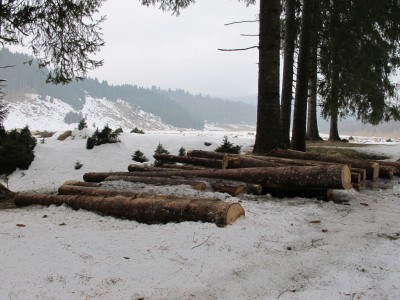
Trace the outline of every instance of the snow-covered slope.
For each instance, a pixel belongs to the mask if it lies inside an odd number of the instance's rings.
[[[112,102],[105,99],[96,99],[87,95],[83,105],[83,109],[78,111],[68,104],[58,99],[48,97],[41,99],[39,95],[29,94],[10,101],[10,110],[4,124],[7,129],[18,128],[22,128],[27,125],[33,130],[37,130],[58,131],[62,130],[73,129],[77,127],[77,123],[67,124],[64,120],[66,114],[72,112],[81,115],[86,118],[89,127],[100,128],[107,124],[114,129],[120,127],[127,131],[137,127],[146,130],[164,130],[173,129],[173,127],[162,122],[160,118],[150,113],[145,112],[138,107],[134,107],[123,101]]]

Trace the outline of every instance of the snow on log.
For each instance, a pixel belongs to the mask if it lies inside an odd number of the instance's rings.
[[[207,186],[205,182],[199,180],[193,179],[193,180],[180,177],[173,177],[169,178],[163,177],[155,177],[133,176],[110,176],[105,179],[105,181],[122,181],[138,183],[142,183],[154,185],[158,186],[171,185],[189,185],[193,189],[201,191],[205,191]]]
[[[14,201],[17,206],[25,206],[34,204],[45,205],[60,205],[65,204],[76,210],[83,209],[117,217],[125,218],[149,224],[188,221],[198,221],[215,223],[219,226],[223,226],[231,224],[240,217],[245,215],[244,208],[238,203],[230,203],[212,200],[198,199],[172,199],[136,198],[119,196],[115,197],[106,197],[79,195],[51,195],[27,193],[20,193],[15,197]]]
[[[377,163],[365,160],[354,159],[329,155],[323,155],[315,153],[311,153],[298,151],[283,149],[277,149],[270,155],[273,156],[282,157],[284,158],[301,159],[318,161],[327,162],[331,162],[341,164],[346,164],[352,167],[361,168],[366,169],[367,173],[367,179],[374,179],[378,178],[379,174],[379,164]]]
[[[134,174],[148,177],[167,177],[178,176],[192,179],[195,177],[213,178],[231,180],[242,181],[248,183],[253,183],[260,184],[264,187],[269,187],[285,189],[286,188],[315,188],[338,189],[347,189],[351,188],[351,174],[348,165],[327,165],[325,166],[298,166],[276,167],[249,168],[237,169],[221,169],[199,170],[168,170],[161,172],[154,172],[138,173]],[[86,173],[84,176],[85,181],[91,181],[98,182],[110,176],[105,173]]]
[[[186,156],[182,156],[166,154],[155,154],[153,155],[154,159],[165,162],[173,162],[182,163],[200,166],[203,166],[211,168],[222,168],[222,159],[204,158],[192,157]]]

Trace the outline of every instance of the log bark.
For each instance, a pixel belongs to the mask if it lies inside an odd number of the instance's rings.
[[[301,159],[319,161],[331,162],[341,164],[346,164],[352,167],[361,168],[366,169],[367,173],[367,179],[374,179],[378,178],[379,174],[379,165],[380,164],[364,160],[353,159],[341,157],[338,157],[330,155],[324,155],[313,153],[282,149],[278,149],[272,153],[271,152],[271,156],[283,157],[284,158]]]
[[[227,183],[221,180],[216,180],[218,181],[212,181],[210,182],[211,186],[214,190],[215,191],[223,193],[226,193],[232,196],[237,196],[244,193],[248,190],[246,184],[237,184]]]
[[[168,178],[164,177],[154,177],[132,176],[110,176],[105,179],[105,181],[123,181],[137,183],[142,183],[154,185],[158,186],[171,185],[189,185],[193,189],[201,191],[205,191],[207,186],[205,182],[198,180],[192,179],[194,180],[177,177]]]
[[[187,156],[192,157],[204,158],[215,159],[220,159],[222,160],[225,154],[223,153],[212,151],[194,150],[190,150],[187,152]]]
[[[161,171],[165,171],[166,169],[179,170],[200,170],[209,169],[205,167],[186,165],[168,164],[164,164],[160,167],[148,166],[139,165],[135,164],[132,164],[128,165],[128,171],[131,172],[148,172]],[[221,164],[222,166],[222,162],[221,160]]]
[[[72,186],[89,187],[99,187],[101,184],[94,182],[85,182],[73,180],[69,180],[71,181],[66,181],[62,184],[65,185]]]
[[[137,173],[136,175],[141,174],[148,177],[166,177],[179,176],[187,178],[194,177],[214,178],[232,180],[243,181],[247,183],[255,183],[260,184],[264,187],[285,188],[315,188],[338,189],[346,189],[351,188],[351,178],[350,169],[345,165],[331,165],[327,166],[304,166],[276,167],[250,168],[240,169],[187,170],[156,172]],[[107,177],[112,176],[105,173],[86,173],[84,176],[85,181],[103,180]]]
[[[87,182],[93,182],[98,183],[104,181],[107,177],[114,176],[136,176],[141,173],[123,172],[88,172],[90,173],[85,173],[83,176],[84,181]],[[151,172],[146,172],[144,173],[146,174]],[[140,172],[143,174],[144,172]]]
[[[220,159],[201,158],[195,157],[185,156],[181,156],[166,154],[156,154],[152,156],[157,160],[165,162],[175,162],[188,164],[200,166],[203,166],[211,168],[218,168],[216,169],[222,168],[222,160]]]
[[[16,196],[14,201],[17,206],[25,206],[35,204],[44,205],[48,206],[53,204],[58,205],[66,204],[75,210],[82,209],[90,211],[99,212],[103,214],[130,219],[149,224],[188,221],[194,221],[211,222],[221,226],[231,224],[241,216],[245,215],[244,208],[238,203],[227,203],[223,201],[190,199],[184,200],[144,198],[119,197],[100,197],[80,195],[47,195],[39,194],[21,193]]]
[[[277,157],[261,155],[262,154],[258,154],[254,155],[251,155],[250,157],[261,160],[270,161],[283,164],[285,165],[298,166],[313,166],[328,165],[337,164],[323,161],[317,161],[301,159],[294,159]]]

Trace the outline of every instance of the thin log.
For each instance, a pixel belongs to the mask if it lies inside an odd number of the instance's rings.
[[[226,153],[222,153],[213,151],[193,150],[189,150],[188,152],[187,150],[187,156],[192,157],[204,158],[213,159],[218,159],[222,160],[225,154]]]
[[[133,192],[123,190],[109,189],[95,187],[75,186],[65,185],[59,186],[58,193],[61,195],[76,195],[99,196],[110,197],[121,196],[133,198],[152,198],[163,199],[170,200],[168,199],[180,200],[182,199],[187,201],[188,197],[178,197],[174,195],[168,195],[151,193]],[[211,200],[220,201],[217,197],[212,199],[206,199]],[[201,198],[192,198],[195,199],[203,199]]]
[[[264,167],[284,167],[288,165],[280,163],[279,163],[272,161],[261,160],[250,157],[225,154],[222,163],[222,168],[225,169],[243,168]]]
[[[128,172],[88,172],[83,175],[83,178],[85,182],[94,182],[98,183],[104,181],[107,177],[114,176],[136,176],[142,173],[146,174],[147,177],[147,173],[151,173],[149,172],[140,172],[136,173]]]
[[[346,164],[352,167],[361,168],[366,169],[367,173],[367,179],[374,179],[378,178],[379,174],[379,165],[380,164],[364,160],[352,159],[343,157],[339,157],[330,155],[323,155],[315,153],[311,153],[298,151],[283,149],[278,149],[272,153],[271,152],[271,156],[275,156],[279,157],[297,159],[304,159],[309,160],[331,162],[341,164]]]
[[[226,193],[232,196],[237,196],[246,192],[247,192],[247,185],[243,184],[230,184],[225,182],[221,180],[222,181],[214,181],[210,182],[211,186],[214,190],[215,191],[223,193]]]
[[[261,160],[269,161],[279,163],[286,165],[299,166],[312,166],[327,165],[336,164],[334,163],[326,162],[322,161],[318,161],[299,159],[291,159],[287,158],[275,157],[265,155],[257,154],[251,154],[250,157]]]
[[[184,200],[144,198],[116,197],[100,197],[80,195],[47,195],[39,194],[21,193],[16,196],[14,201],[17,206],[25,206],[35,204],[44,205],[48,206],[53,204],[58,205],[66,204],[75,210],[82,209],[90,211],[99,212],[103,214],[130,219],[149,224],[188,221],[194,221],[211,222],[221,226],[231,224],[241,216],[245,215],[244,208],[238,203],[227,203],[222,201],[190,199]]]
[[[199,191],[205,191],[207,186],[205,182],[198,180],[193,179],[193,180],[180,177],[173,177],[169,178],[163,177],[154,177],[132,176],[110,176],[105,179],[105,181],[123,181],[137,183],[142,183],[154,185],[158,186],[171,185],[188,185],[192,188]]]
[[[187,165],[167,164],[162,164],[162,166],[161,167],[147,166],[135,164],[132,164],[128,165],[128,171],[131,172],[150,172],[161,171],[165,171],[165,169],[180,170],[200,170],[209,169],[205,167]]]
[[[352,184],[357,183],[357,184],[361,182],[361,174],[356,172],[351,172],[351,180]]]
[[[381,164],[379,171],[379,177],[382,178],[390,179],[393,178],[395,170],[395,167],[391,166],[382,166]]]
[[[394,169],[394,176],[400,176],[400,162],[388,161],[375,161],[378,163],[383,166],[387,166],[395,168]]]
[[[73,180],[69,180],[71,181],[66,181],[62,184],[65,185],[72,186],[89,187],[99,187],[100,185],[99,183],[93,182],[85,182]]]
[[[350,169],[352,173],[359,173],[361,177],[360,180],[363,181],[367,179],[366,173],[367,174],[365,169],[359,168],[353,168],[353,167]]]
[[[155,172],[137,173],[137,175],[141,174],[150,177],[164,177],[179,176],[187,178],[192,177],[214,178],[241,181],[260,184],[264,187],[297,188],[315,188],[338,189],[346,189],[351,188],[351,178],[350,169],[345,165],[331,165],[327,166],[306,166],[302,167],[298,166],[282,167],[249,168],[241,169],[228,169],[196,170],[185,170],[173,171]],[[84,176],[85,181],[95,181],[100,179],[104,180],[107,177],[112,176],[105,173],[86,173]]]
[[[175,162],[188,164],[200,166],[203,166],[211,168],[222,168],[222,160],[220,159],[201,158],[195,157],[185,156],[181,156],[166,154],[155,154],[153,157],[157,160],[165,162]]]
[[[330,201],[332,200],[332,195],[331,189],[320,189],[317,188],[313,189],[267,189],[263,191],[267,193],[268,193],[275,197],[280,198],[315,198],[319,200]]]

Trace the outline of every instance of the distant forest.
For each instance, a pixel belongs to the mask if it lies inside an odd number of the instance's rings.
[[[202,95],[193,95],[186,91],[180,90],[162,90],[156,87],[146,88],[126,84],[122,85],[111,85],[106,81],[101,82],[97,79],[88,78],[83,81],[76,82],[66,85],[60,85],[46,84],[46,70],[38,70],[37,62],[31,57],[25,54],[11,52],[4,47],[0,52],[0,59],[1,65],[10,67],[0,69],[0,78],[6,80],[4,91],[9,96],[31,93],[39,94],[43,97],[48,96],[59,99],[69,104],[76,110],[81,110],[84,103],[85,93],[94,98],[105,98],[110,101],[124,100],[134,107],[139,107],[143,110],[158,116],[166,123],[182,128],[202,129],[206,121],[212,123],[244,123],[252,125],[256,124],[256,106]]]

